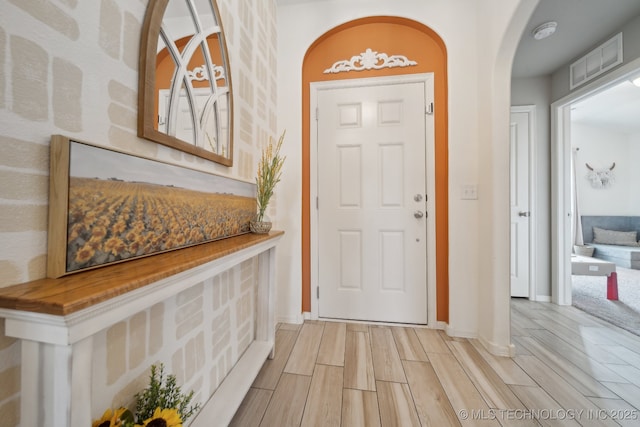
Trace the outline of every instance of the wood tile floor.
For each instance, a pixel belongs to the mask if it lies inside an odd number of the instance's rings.
[[[577,426],[640,425],[640,338],[572,307],[514,299],[512,303],[512,334],[517,353],[514,358],[497,357],[487,353],[477,340],[449,338],[443,331],[420,328],[309,321],[301,325],[280,324],[277,330],[275,359],[267,361],[232,421],[233,426],[345,426],[510,426]]]

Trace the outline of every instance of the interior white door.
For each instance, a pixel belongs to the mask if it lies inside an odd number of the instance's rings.
[[[511,279],[510,284],[512,297],[530,297],[530,223],[531,219],[530,212],[530,197],[529,193],[530,183],[529,159],[530,137],[529,113],[511,111],[510,130],[510,194],[511,216],[511,256],[510,265]]]
[[[381,85],[320,90],[317,97],[318,117],[318,274],[319,292],[318,311],[319,317],[375,321],[427,324],[427,266],[426,157],[426,121],[434,119],[424,111],[433,98],[433,80],[427,82]]]
[[[197,110],[195,116],[204,123],[199,141],[195,141],[194,145],[223,156],[227,156],[225,144],[219,144],[218,139],[223,140],[228,133],[228,107],[223,103],[223,99],[218,98],[218,108],[214,109],[211,105],[205,110],[206,103],[210,101],[212,91],[208,88],[194,88],[193,92]],[[195,140],[195,132],[191,107],[185,91],[183,90],[179,94],[176,121],[174,128],[175,137],[181,140],[191,142]],[[167,134],[168,107],[170,95],[170,90],[164,89],[159,91],[159,119],[158,130]],[[217,139],[216,135],[221,135]],[[206,110],[206,114],[202,113]]]

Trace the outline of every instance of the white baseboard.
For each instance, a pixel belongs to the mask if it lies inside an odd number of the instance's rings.
[[[452,328],[449,324],[445,324],[445,328],[444,329],[447,334],[448,335],[453,337],[466,338],[477,338],[477,331],[468,331],[457,329],[453,327]]]
[[[485,348],[488,351],[492,354],[498,356],[511,357],[515,357],[515,346],[511,343],[507,345],[498,345],[494,343],[490,342],[483,338],[479,338],[478,340]]]
[[[448,323],[447,323],[443,321],[436,321],[434,327],[432,328],[442,330],[446,332],[446,331],[448,327]]]
[[[534,301],[539,302],[551,302],[551,296],[541,295],[536,295]]]
[[[276,318],[276,322],[279,323],[299,324],[303,324],[304,319],[302,313],[297,315],[279,316]]]
[[[457,330],[451,327],[447,324],[443,322],[439,322],[444,326],[444,329],[448,336],[462,338],[477,339],[484,348],[493,355],[511,357],[515,356],[515,346],[512,344],[506,345],[500,345],[490,342],[483,338],[477,336],[477,332],[473,331],[469,331]]]

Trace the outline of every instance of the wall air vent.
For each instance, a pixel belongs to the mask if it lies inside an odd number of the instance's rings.
[[[623,50],[622,33],[619,33],[601,45],[570,65],[570,89],[572,90],[618,65],[623,62]]]

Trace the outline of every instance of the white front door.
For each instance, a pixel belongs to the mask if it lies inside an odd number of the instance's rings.
[[[530,207],[530,196],[529,192],[530,184],[529,154],[530,150],[530,112],[512,109],[510,124],[510,191],[511,219],[511,260],[510,264],[511,280],[511,297],[530,297],[530,228],[531,224]]]
[[[224,135],[228,135],[228,107],[222,104],[224,98],[218,98],[218,108],[208,105],[207,114],[202,114],[208,102],[211,102],[211,89],[205,88],[193,88],[197,112],[193,113],[185,91],[181,91],[178,100],[178,106],[174,130],[176,138],[188,142],[213,153],[227,156],[225,144],[220,144],[218,140],[224,140]],[[158,130],[163,133],[167,133],[168,107],[171,91],[163,88],[159,93],[159,117]],[[196,133],[193,121],[193,116],[204,123],[199,141],[194,141]]]
[[[426,157],[427,129],[433,133],[433,116],[425,112],[433,97],[433,81],[431,76],[426,82],[375,85],[363,87],[344,87],[318,91],[317,97],[318,143],[317,163],[318,201],[318,274],[319,292],[318,311],[319,317],[423,324],[427,324],[427,220]]]

